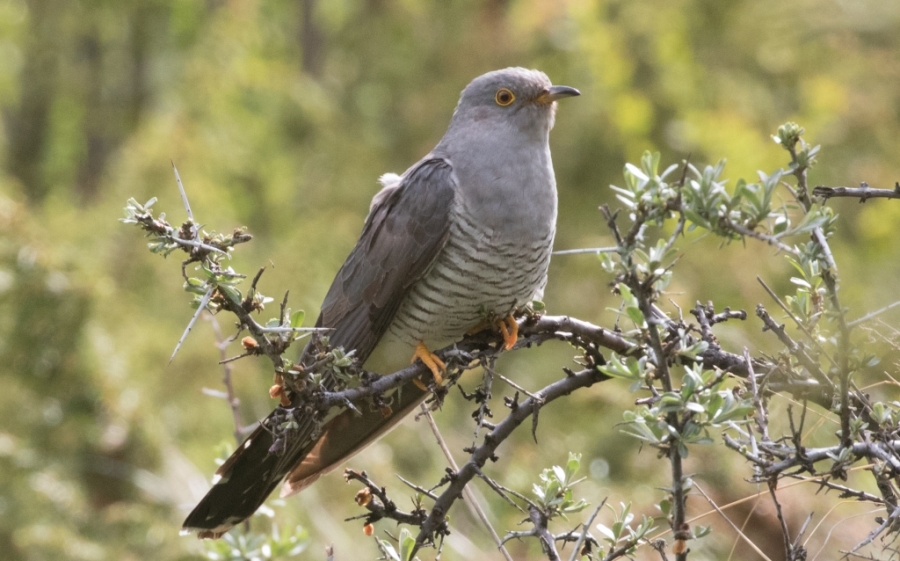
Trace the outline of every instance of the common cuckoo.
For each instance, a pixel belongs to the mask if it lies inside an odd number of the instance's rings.
[[[368,371],[389,373],[401,369],[411,356],[424,360],[439,381],[441,364],[429,350],[446,346],[483,321],[487,314],[508,320],[500,323],[509,347],[514,342],[516,324],[511,318],[512,311],[541,296],[546,283],[557,214],[557,193],[548,140],[555,116],[556,100],[580,94],[568,86],[554,86],[543,72],[511,67],[479,76],[463,90],[446,133],[436,147],[401,176],[390,174],[381,177],[382,190],[375,195],[359,240],[336,276],[324,300],[316,326],[330,328],[329,345],[351,350]],[[216,538],[254,513],[277,485],[282,484],[282,497],[299,491],[389,430],[428,394],[419,384],[409,383],[393,395],[397,398],[388,413],[363,406],[332,413],[323,427],[305,418],[280,453],[272,452],[273,436],[265,420],[217,471],[215,484],[184,522],[184,529],[198,531],[200,538]],[[309,345],[300,362],[309,361]]]

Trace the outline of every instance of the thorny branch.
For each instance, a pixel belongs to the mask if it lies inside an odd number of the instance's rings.
[[[725,446],[745,457],[754,467],[753,480],[768,485],[782,525],[786,559],[800,559],[805,554],[797,539],[791,540],[775,491],[781,478],[815,477],[822,488],[838,491],[842,496],[884,505],[885,515],[870,535],[847,554],[852,554],[885,532],[900,531],[900,510],[895,492],[900,471],[900,441],[895,421],[869,402],[852,382],[850,329],[875,313],[847,323],[840,300],[837,264],[828,242],[830,231],[826,213],[795,228],[809,235],[809,246],[789,246],[782,239],[792,232],[765,225],[772,209],[736,207],[741,197],[723,197],[716,170],[701,172],[685,162],[680,182],[669,188],[655,171],[656,162],[645,156],[643,174],[630,187],[636,194],[629,210],[630,227],[619,231],[618,212],[600,207],[616,246],[589,250],[621,263],[615,282],[630,289],[645,324],[627,333],[566,316],[531,314],[518,316],[519,338],[512,352],[553,340],[569,343],[584,354],[577,358],[582,367],[538,391],[505,398],[508,414],[497,423],[488,422],[489,380],[482,396],[466,395],[479,405],[477,436],[461,468],[449,468],[438,486],[421,490],[422,500],[434,501],[430,509],[417,502],[411,512],[400,511],[385,491],[362,472],[347,470],[345,477],[365,485],[356,500],[367,509],[366,525],[385,518],[419,528],[415,547],[437,546],[450,531],[447,515],[473,477],[482,478],[508,501],[510,491],[484,474],[486,463],[498,461],[497,448],[529,417],[536,431],[539,410],[561,397],[608,379],[601,370],[609,353],[648,364],[645,388],[651,395],[636,402],[653,406],[685,389],[674,372],[689,365],[716,373],[692,391],[705,392],[730,375],[747,380],[741,391],[749,392],[755,425],[733,425],[723,436]],[[665,259],[689,223],[707,228],[728,240],[754,238],[774,246],[798,262],[811,258],[829,308],[828,316],[837,326],[833,357],[825,351],[817,328],[770,292],[810,342],[798,342],[760,305],[756,311],[764,329],[775,334],[785,350],[774,356],[731,353],[723,348],[713,333],[713,325],[731,320],[746,320],[746,312],[727,309],[717,314],[712,302],[690,310],[697,324],[670,318],[656,305],[672,266]],[[254,336],[243,340],[244,356],[265,355],[274,363],[277,389],[286,384],[299,395],[306,411],[318,418],[335,405],[351,407],[368,399],[377,404],[386,393],[429,372],[420,362],[384,377],[365,372],[351,360],[347,373],[358,378],[360,384],[330,392],[302,381],[318,368],[334,367],[333,359],[299,370],[282,356],[301,330],[289,322],[285,296],[277,324],[261,325],[252,318],[267,301],[257,291],[261,268],[243,297],[232,286],[242,276],[220,265],[235,245],[249,241],[250,235],[238,229],[230,236],[205,234],[197,228],[178,177],[189,220],[178,229],[151,215],[147,206],[130,201],[125,221],[137,224],[152,237],[151,250],[166,255],[178,249],[188,254],[181,271],[190,285],[185,266],[200,262],[208,276],[193,292],[205,295],[201,307],[229,311],[237,317],[238,333],[246,329]],[[803,445],[803,420],[784,438],[769,436],[768,401],[776,392],[787,392],[803,400],[803,416],[808,402],[840,415],[840,443],[814,448]],[[659,414],[675,434],[656,445],[669,459],[672,484],[669,520],[675,539],[673,552],[679,561],[688,557],[687,541],[695,538],[684,511],[691,479],[684,474],[681,435],[695,419],[696,409],[669,410]],[[789,174],[797,178],[796,190],[783,182],[808,216],[816,213],[813,197],[900,198],[900,183],[892,190],[821,186],[809,191],[806,175],[818,148],[804,144],[800,127],[785,125],[777,138],[792,156]],[[449,384],[453,384],[464,370],[491,364],[503,351],[496,335],[482,331],[436,353],[450,366]],[[556,541],[596,544],[585,529],[553,535],[544,512],[527,500],[531,531],[507,533],[507,538],[537,537],[547,559],[559,559]],[[868,462],[881,496],[836,483],[860,460]],[[653,248],[645,247],[648,228],[677,217],[676,227]],[[778,172],[770,182],[745,188],[768,197],[781,176]],[[607,560],[626,554],[637,542],[610,551]],[[437,404],[448,393],[445,387],[431,386]],[[236,399],[226,383],[237,426]],[[652,545],[665,558],[665,544]],[[689,348],[699,349],[695,354],[680,352]],[[281,378],[290,371],[299,376]]]
[[[451,472],[444,480],[450,486],[439,495],[423,523],[417,540],[420,545],[434,545],[436,540],[449,531],[445,517],[454,502],[460,498],[462,490],[471,479],[480,475],[487,461],[496,459],[494,452],[513,430],[537,410],[562,396],[604,380],[606,376],[593,369],[585,369],[547,386],[523,402],[508,401],[511,412],[503,421],[490,426],[491,430],[483,438],[481,445],[470,449],[469,459],[459,470]],[[513,351],[553,340],[560,340],[595,353],[601,348],[641,357],[643,351],[620,335],[584,321],[564,316],[525,316],[519,318],[519,339]],[[355,402],[387,392],[429,372],[426,366],[416,363],[397,372],[382,376],[370,375],[360,386],[336,392],[309,393],[306,398],[320,411],[327,411],[331,406]],[[489,332],[481,332],[436,353],[449,364],[455,364],[460,370],[476,366],[500,352],[500,338]],[[724,369],[740,377],[749,374],[747,363],[741,356],[722,350],[717,343],[709,346],[701,356],[703,367]],[[751,363],[771,377],[768,387],[776,386],[800,393],[809,391],[809,384],[784,379],[777,383],[779,365],[767,359],[757,359]],[[747,314],[730,310],[715,314],[711,309],[699,307],[693,311],[703,326],[735,318],[744,318]],[[689,331],[684,325],[662,321],[666,334]],[[379,509],[378,517],[396,519],[389,510]],[[831,404],[830,399],[820,399],[825,407]],[[410,520],[405,514],[399,514],[400,521]],[[706,339],[716,343],[709,330]],[[788,469],[785,464],[778,467]]]
[[[213,312],[226,309],[238,318],[238,333],[246,329],[253,335],[253,339],[245,341],[245,356],[256,355],[265,355],[272,361],[277,377],[286,370],[284,351],[303,333],[318,330],[289,325],[282,305],[279,326],[263,326],[255,321],[251,313],[263,311],[268,299],[259,293],[257,285],[265,268],[261,268],[254,277],[246,295],[242,296],[235,286],[245,276],[234,272],[230,267],[223,267],[222,260],[229,257],[235,246],[251,241],[252,236],[239,227],[229,235],[202,232],[195,222],[180,177],[175,169],[175,175],[188,218],[178,229],[170,225],[164,216],[154,217],[151,208],[155,202],[155,198],[142,205],[130,198],[125,209],[126,216],[122,221],[127,224],[136,224],[151,237],[150,251],[167,256],[178,249],[189,255],[182,263],[181,268],[186,290],[202,296],[197,303],[197,310],[175,348],[174,357],[197,318],[206,310]],[[191,278],[187,275],[186,266],[199,262],[206,280]]]
[[[426,511],[418,505],[411,513],[399,510],[396,505],[388,496],[385,488],[378,485],[368,477],[365,471],[359,472],[352,469],[346,469],[343,476],[347,482],[354,481],[360,481],[364,486],[357,494],[355,499],[358,504],[368,510],[369,514],[351,518],[347,520],[363,518],[367,525],[386,518],[394,520],[398,522],[415,526],[421,525],[426,515]]]
[[[580,348],[596,352],[601,348],[636,357],[644,356],[642,350],[614,332],[581,320],[567,316],[527,316],[519,319],[519,340],[510,352],[556,340],[566,342]],[[317,392],[311,388],[302,390],[297,393],[306,392],[315,409],[323,410],[348,402],[356,402],[368,397],[377,396],[430,372],[423,364],[417,362],[394,373],[380,376],[370,373],[360,386],[335,392]],[[463,369],[477,368],[482,358],[492,358],[502,353],[498,348],[499,337],[488,332],[483,332],[465,337],[459,342],[435,352],[444,361]],[[741,356],[712,345],[698,357],[701,365],[708,369],[716,368],[744,378],[748,374],[747,364]],[[760,371],[771,373],[775,379],[769,383],[783,391],[809,392],[811,386],[803,380],[778,379],[778,363],[767,359],[756,359],[755,364]],[[670,321],[666,326],[667,334],[686,327]],[[826,407],[831,405],[830,399],[815,395],[810,398]],[[729,312],[729,316],[746,317],[743,312]]]
[[[482,444],[471,451],[468,461],[457,472],[450,474],[448,486],[435,502],[425,523],[421,525],[417,540],[419,546],[433,544],[435,535],[442,535],[448,531],[446,517],[453,503],[461,496],[463,487],[478,474],[488,461],[496,461],[496,449],[514,430],[540,407],[545,406],[553,401],[578,389],[588,387],[608,377],[593,369],[586,369],[548,385],[537,393],[540,400],[531,397],[519,404],[510,404],[511,409],[507,417],[497,424],[494,429],[483,437]]]

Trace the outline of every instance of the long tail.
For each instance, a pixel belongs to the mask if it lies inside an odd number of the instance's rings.
[[[299,430],[289,433],[286,449],[279,454],[269,452],[275,440],[268,428],[269,420],[284,410],[278,408],[256,429],[216,472],[216,482],[207,494],[189,515],[183,525],[183,531],[197,531],[199,538],[218,538],[254,513],[278,485],[285,479],[282,496],[291,495],[312,484],[320,476],[330,471],[390,430],[429,394],[412,384],[407,384],[399,391],[389,392],[394,398],[392,411],[376,411],[364,406],[357,412],[346,408],[331,419],[316,438],[311,438],[315,431],[311,419],[301,421]]]
[[[187,517],[183,524],[183,531],[197,531],[199,538],[218,538],[237,524],[248,518],[261,506],[268,496],[281,481],[289,469],[280,466],[293,466],[302,459],[303,449],[298,449],[295,458],[288,459],[269,452],[274,442],[272,435],[262,423],[241,445],[216,472],[216,482],[207,494]]]

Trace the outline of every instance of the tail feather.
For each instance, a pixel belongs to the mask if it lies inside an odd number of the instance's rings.
[[[262,425],[254,431],[216,472],[216,482],[207,494],[187,517],[183,524],[183,529],[187,531],[198,531],[199,538],[217,538],[250,516],[261,506],[268,496],[280,482],[285,473],[278,473],[277,468],[283,458],[269,452],[274,441],[269,431]]]
[[[269,421],[279,410],[274,411],[239,447],[217,471],[214,486],[188,516],[183,525],[183,531],[197,531],[199,538],[218,538],[236,525],[250,517],[260,507],[275,488],[288,476],[282,491],[282,496],[295,494],[387,432],[428,396],[427,392],[408,384],[397,392],[390,392],[395,398],[392,411],[375,411],[363,406],[361,413],[346,409],[331,419],[317,438],[312,438],[314,427],[310,418],[301,422],[297,432],[290,433],[287,448],[281,453],[270,453],[274,440],[269,428]]]

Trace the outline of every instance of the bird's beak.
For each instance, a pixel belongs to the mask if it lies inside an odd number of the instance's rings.
[[[580,92],[574,88],[566,86],[552,86],[547,89],[539,96],[535,100],[537,103],[548,104],[560,99],[576,96],[580,96]]]

